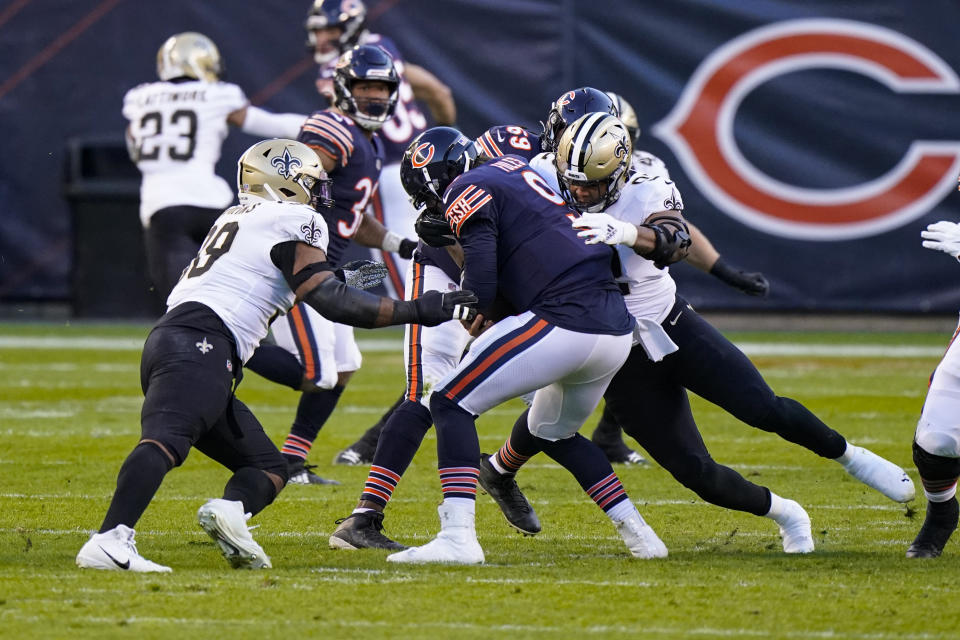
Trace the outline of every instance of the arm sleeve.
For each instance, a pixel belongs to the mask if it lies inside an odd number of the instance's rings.
[[[308,118],[304,115],[290,113],[276,114],[251,105],[247,107],[243,124],[241,128],[243,132],[267,138],[279,138],[296,139],[300,132],[302,126]]]

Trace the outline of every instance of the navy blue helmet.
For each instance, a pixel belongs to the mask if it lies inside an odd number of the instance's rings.
[[[333,60],[343,52],[357,44],[365,26],[367,10],[362,0],[314,0],[307,17],[305,25],[308,35],[307,45],[318,64],[325,64]],[[316,31],[327,28],[340,28],[341,32],[337,38],[318,48]]]
[[[443,195],[450,183],[460,175],[474,166],[477,156],[477,150],[474,141],[455,128],[447,127],[434,127],[423,132],[410,143],[401,162],[400,172],[401,182],[414,207],[419,210],[425,208],[435,214],[443,215]]]
[[[360,45],[345,52],[338,61],[333,76],[335,98],[334,105],[355,120],[359,126],[369,130],[377,130],[393,115],[397,102],[400,79],[392,58],[384,49],[374,45]],[[360,81],[376,81],[385,83],[389,89],[389,97],[385,99],[361,99],[361,103],[353,94],[353,86]]]
[[[555,153],[561,136],[566,127],[587,113],[600,112],[619,117],[619,112],[614,101],[602,91],[589,87],[582,87],[565,93],[552,103],[541,137],[541,145],[544,151]]]

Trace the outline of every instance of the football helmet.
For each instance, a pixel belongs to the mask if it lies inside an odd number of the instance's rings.
[[[356,45],[365,27],[367,10],[362,0],[314,0],[307,17],[305,24],[308,36],[307,47],[313,54],[316,63],[321,65],[330,62],[346,50]],[[334,47],[327,51],[317,51],[317,37],[315,31],[333,27],[338,27],[342,30],[334,43]]]
[[[449,127],[434,127],[423,132],[412,141],[405,152],[401,162],[400,172],[401,182],[414,208],[418,210],[425,209],[429,212],[443,216],[443,193],[454,179],[474,166],[478,154],[475,142],[456,129]]]
[[[561,193],[570,205],[582,212],[602,212],[619,198],[621,190],[626,181],[631,160],[632,142],[625,125],[615,116],[599,112],[586,114],[565,128],[558,142],[555,161]],[[596,194],[587,201],[574,197],[570,187],[596,187]]]
[[[368,130],[378,130],[393,115],[397,102],[400,79],[392,58],[385,50],[374,45],[360,45],[344,53],[338,61],[333,75],[334,93],[334,105],[341,111],[348,115],[360,126]],[[385,99],[364,98],[359,101],[353,94],[353,86],[359,81],[377,81],[388,86],[389,96]]]
[[[542,124],[544,129],[541,138],[541,144],[544,151],[556,153],[559,139],[565,128],[571,123],[587,113],[598,112],[619,116],[617,109],[610,97],[602,91],[589,87],[584,87],[571,91],[567,91],[552,103],[546,122]]]
[[[157,72],[160,79],[165,81],[183,77],[210,82],[216,82],[222,73],[223,67],[219,50],[211,39],[204,35],[196,32],[183,32],[169,37],[157,51]]]
[[[639,139],[641,132],[635,111],[631,105],[621,96],[613,92],[607,91],[606,94],[613,102],[619,113],[619,117],[627,129],[635,147]]]
[[[301,142],[285,139],[271,139],[259,142],[247,149],[238,160],[237,182],[239,195],[255,197],[273,201],[284,201],[309,204],[316,210],[332,206],[333,202],[330,198],[330,181],[315,151]]]

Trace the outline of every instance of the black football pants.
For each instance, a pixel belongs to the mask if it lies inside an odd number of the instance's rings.
[[[686,390],[691,391],[722,408],[750,426],[779,435],[824,457],[835,458],[843,454],[846,444],[843,437],[794,400],[776,396],[749,359],[682,299],[678,298],[662,326],[680,349],[656,363],[649,359],[641,346],[636,346],[607,389],[605,399],[622,428],[680,482],[705,500],[719,506],[763,515],[769,510],[770,500],[767,490],[749,482],[733,470],[716,463],[709,454],[693,418]]]
[[[149,227],[144,230],[145,247],[149,275],[160,298],[164,302],[178,281],[184,268],[193,260],[211,227],[223,210],[188,206],[175,206],[158,210],[151,218]]]

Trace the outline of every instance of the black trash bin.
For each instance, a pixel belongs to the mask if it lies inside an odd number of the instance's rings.
[[[74,256],[72,279],[72,301],[74,316],[97,318],[155,318],[162,314],[162,303],[152,290],[147,271],[143,235],[139,217],[139,195],[140,173],[128,157],[123,136],[87,136],[68,139],[65,193],[71,209]]]

